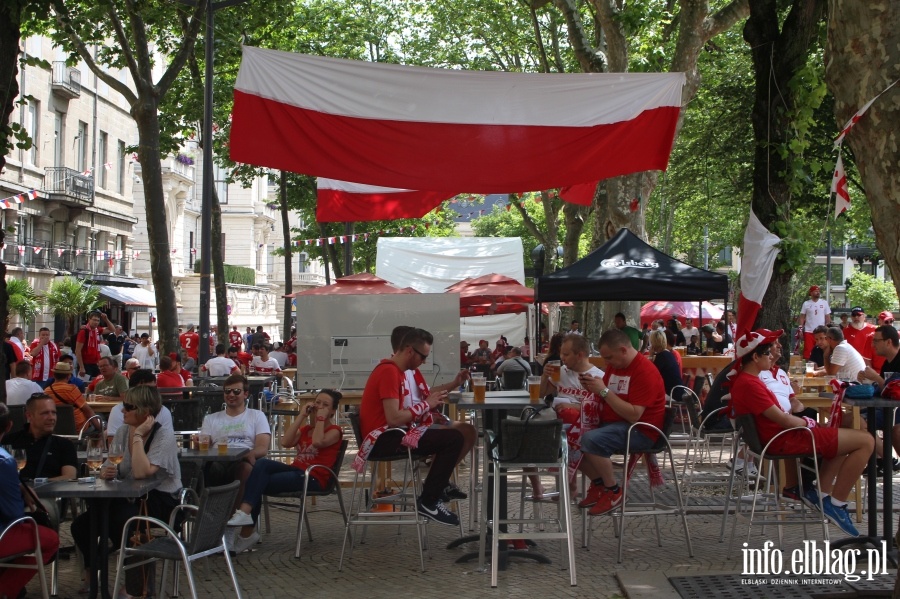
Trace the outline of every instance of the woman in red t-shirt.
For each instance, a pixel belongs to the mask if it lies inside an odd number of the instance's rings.
[[[259,539],[259,535],[255,530],[255,523],[258,518],[263,495],[303,490],[306,468],[315,465],[333,466],[340,448],[343,430],[332,421],[342,394],[335,390],[326,389],[319,392],[314,401],[307,404],[301,411],[302,416],[297,418],[281,438],[281,446],[287,448],[296,448],[297,452],[294,462],[290,465],[264,458],[257,460],[246,483],[242,503],[229,522],[229,526],[242,526],[240,533],[234,540],[232,550],[239,553],[255,544]],[[308,484],[308,490],[323,490],[329,481],[330,474],[321,468],[311,472]],[[308,416],[310,424],[304,424]]]

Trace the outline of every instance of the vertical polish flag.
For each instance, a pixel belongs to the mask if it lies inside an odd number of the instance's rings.
[[[743,243],[740,278],[741,284],[741,292],[739,300],[737,330],[735,340],[753,329],[759,311],[773,272],[774,262],[779,251],[780,238],[767,230],[758,219],[751,208]]]
[[[849,195],[846,175],[842,160],[842,156],[839,152],[834,172],[831,188],[831,192],[835,197],[835,210],[834,214],[835,218],[849,209],[851,202]]]

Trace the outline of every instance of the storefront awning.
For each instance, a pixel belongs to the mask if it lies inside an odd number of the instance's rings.
[[[100,295],[104,298],[117,303],[124,305],[126,311],[133,312],[147,312],[156,307],[156,298],[154,293],[148,290],[141,288],[122,287],[112,286],[99,286]]]

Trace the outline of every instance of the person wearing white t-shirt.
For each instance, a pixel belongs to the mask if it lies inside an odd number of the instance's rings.
[[[569,445],[570,464],[580,464],[580,438],[583,433],[596,427],[600,421],[600,412],[603,408],[602,400],[581,384],[584,377],[603,378],[604,372],[589,361],[589,342],[583,335],[570,333],[563,340],[560,350],[561,366],[545,365],[542,375],[542,393],[554,393],[553,408],[563,422]],[[552,380],[557,369],[559,373],[558,381]],[[570,488],[573,482],[570,478]]]
[[[271,430],[265,414],[258,410],[247,408],[247,401],[250,387],[248,379],[240,374],[229,375],[223,384],[225,410],[206,415],[201,426],[201,434],[210,434],[213,445],[223,440],[227,442],[229,448],[245,448],[251,450],[241,460],[234,462],[209,462],[205,469],[206,484],[210,486],[224,485],[234,480],[240,481],[240,489],[233,508],[238,510],[243,498],[244,486],[257,459],[266,456],[271,440]]]
[[[688,316],[685,320],[685,326],[681,330],[687,343],[689,344],[693,336],[697,336],[699,341],[700,335],[700,331],[693,324],[693,319]]]
[[[239,372],[239,369],[232,359],[225,357],[225,348],[224,344],[216,344],[216,356],[208,360],[201,369],[207,371],[210,376],[216,377],[227,376]]]
[[[135,348],[132,355],[133,358],[138,360],[142,369],[152,369],[155,367],[156,357],[156,352],[150,340],[148,333],[143,333],[140,339],[140,343]]]
[[[276,360],[270,357],[268,346],[260,343],[258,351],[254,356],[250,364],[250,374],[263,375],[273,375],[281,372],[281,368]],[[256,349],[256,344],[253,348]]]
[[[865,361],[861,354],[844,339],[843,333],[839,327],[829,327],[826,335],[829,347],[824,350],[825,369],[827,374],[843,381],[855,381],[861,372],[865,371],[866,367]]]
[[[43,388],[32,380],[32,366],[30,362],[24,361],[15,362],[14,371],[14,377],[6,381],[6,401],[7,405],[25,405],[32,394],[39,393],[43,393]]]
[[[813,348],[815,345],[815,341],[813,332],[818,326],[831,325],[831,310],[826,300],[820,298],[820,288],[814,285],[809,288],[809,292],[810,299],[805,301],[801,307],[798,323],[803,330],[804,342],[804,359],[808,360]]]

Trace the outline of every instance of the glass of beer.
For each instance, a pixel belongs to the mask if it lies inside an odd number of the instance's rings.
[[[472,380],[474,395],[474,399],[475,403],[485,403],[486,391],[486,385],[487,381],[483,377],[478,379],[474,379]]]
[[[210,435],[206,434],[199,434],[199,451],[205,452],[209,450],[210,446],[211,438],[210,440]]]
[[[561,361],[557,360],[552,360],[548,362],[547,361],[546,365],[555,367],[551,371],[550,375],[552,380],[555,382],[559,382],[560,378]]]
[[[540,399],[540,390],[541,376],[528,376],[527,379],[529,394],[530,402],[533,404],[539,403]]]
[[[808,377],[812,377],[814,376],[814,372],[816,368],[816,364],[817,363],[809,361],[811,362],[806,362],[806,376]]]
[[[217,447],[219,455],[226,455],[228,448],[228,442],[227,438],[222,438],[217,441]]]

